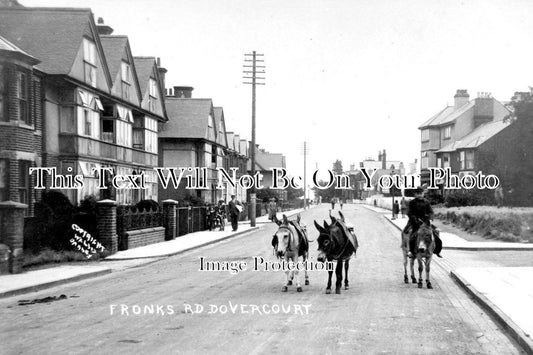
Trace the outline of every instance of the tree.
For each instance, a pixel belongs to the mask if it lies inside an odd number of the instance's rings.
[[[333,168],[332,170],[334,174],[339,175],[343,174],[344,170],[343,169],[342,163],[341,161],[337,159],[333,164]]]

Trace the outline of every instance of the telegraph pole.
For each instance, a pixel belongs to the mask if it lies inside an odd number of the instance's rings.
[[[263,54],[256,53],[256,50],[251,53],[246,53],[243,68],[243,84],[248,84],[252,85],[252,136],[251,159],[251,175],[255,175],[255,159],[256,141],[255,137],[256,123],[256,85],[265,85],[260,81],[265,79],[264,75],[258,78],[257,74],[265,74],[264,65],[259,65],[256,63],[264,63]],[[256,225],[256,190],[254,185],[250,192],[250,224],[252,228]]]
[[[307,207],[307,201],[306,197],[307,193],[306,172],[306,157],[309,153],[309,143],[304,141],[303,144],[302,149],[302,153],[304,157],[304,211]]]

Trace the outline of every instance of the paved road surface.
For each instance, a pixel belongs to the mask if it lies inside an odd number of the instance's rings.
[[[281,273],[245,271],[233,275],[228,272],[199,272],[199,259],[247,261],[250,269],[254,255],[272,260],[270,241],[275,225],[270,225],[256,232],[140,267],[65,286],[58,287],[27,296],[19,296],[1,300],[0,345],[2,354],[27,354],[100,353],[104,354],[141,353],[167,354],[174,353],[207,353],[258,354],[262,353],[381,354],[517,354],[521,351],[477,305],[453,282],[444,268],[433,265],[433,291],[403,284],[403,270],[397,230],[380,215],[359,206],[344,205],[346,218],[354,224],[359,238],[360,248],[350,267],[351,289],[339,295],[324,295],[327,273],[311,272],[311,286],[304,286],[304,292],[298,294],[294,287],[287,293],[280,292],[284,277]],[[306,212],[302,216],[313,239],[318,235],[311,221],[327,217],[327,209],[324,205]],[[19,299],[55,296],[66,294],[68,299],[23,306],[16,305]],[[136,305],[141,307],[153,305],[155,314],[134,315],[139,310]],[[203,312],[192,314],[186,311],[186,304],[204,306]],[[316,243],[311,243],[311,256],[316,259]],[[229,306],[228,313],[220,314],[220,305]],[[274,311],[280,306],[279,314],[263,314]],[[231,305],[238,307],[232,314]],[[210,313],[216,307],[219,311]]]

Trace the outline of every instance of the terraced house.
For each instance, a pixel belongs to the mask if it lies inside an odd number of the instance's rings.
[[[35,58],[0,35],[0,201],[13,201],[23,203],[28,205],[27,213],[32,214],[34,201],[39,198],[40,191],[32,189],[28,168],[41,166],[42,160],[42,136],[43,130],[41,88],[42,72],[35,67],[40,62]]]
[[[41,61],[35,69],[42,74],[43,124],[43,139],[42,166],[57,167],[57,172],[66,175],[80,174],[84,176],[84,185],[82,189],[63,190],[72,202],[78,202],[88,195],[115,199],[122,204],[130,204],[146,198],[157,200],[157,183],[152,172],[157,163],[157,140],[158,124],[167,120],[163,99],[160,71],[154,58],[133,57],[127,36],[113,36],[111,28],[102,23],[96,24],[90,9],[52,8],[24,8],[17,7],[0,9],[0,35],[22,50]],[[115,174],[132,175],[143,173],[148,174],[148,190],[117,189],[101,190],[97,188],[97,177],[93,172],[93,168],[110,167]],[[28,84],[25,88],[29,94],[34,86]],[[34,109],[30,98],[27,109]]]

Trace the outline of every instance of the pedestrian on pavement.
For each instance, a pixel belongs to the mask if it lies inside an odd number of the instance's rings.
[[[233,231],[237,231],[238,227],[238,222],[240,211],[237,205],[236,198],[235,200],[235,195],[231,195],[231,200],[229,203],[229,213],[231,221],[232,229]]]
[[[332,210],[336,209],[335,208],[335,201],[336,203],[335,198],[332,198],[331,201]]]
[[[343,205],[344,203],[343,199],[340,199],[340,209],[342,210],[343,209]]]
[[[271,198],[268,206],[269,218],[270,221],[273,221],[276,216],[277,210],[277,204],[275,198]]]
[[[406,197],[402,197],[400,204],[400,208],[402,216],[402,218],[405,218],[405,214],[407,213],[408,204],[406,199],[404,198]]]
[[[393,215],[392,219],[396,220],[399,213],[400,207],[398,201],[396,200],[393,206]]]
[[[416,233],[422,223],[430,224],[433,217],[433,211],[430,202],[424,198],[424,192],[423,188],[419,187],[415,190],[415,198],[409,202],[408,209],[408,222],[403,231],[405,233],[410,233],[408,257],[413,258],[416,253]],[[442,249],[442,242],[439,236],[438,230],[432,224],[435,240],[435,247],[434,254],[441,258],[440,253]]]

